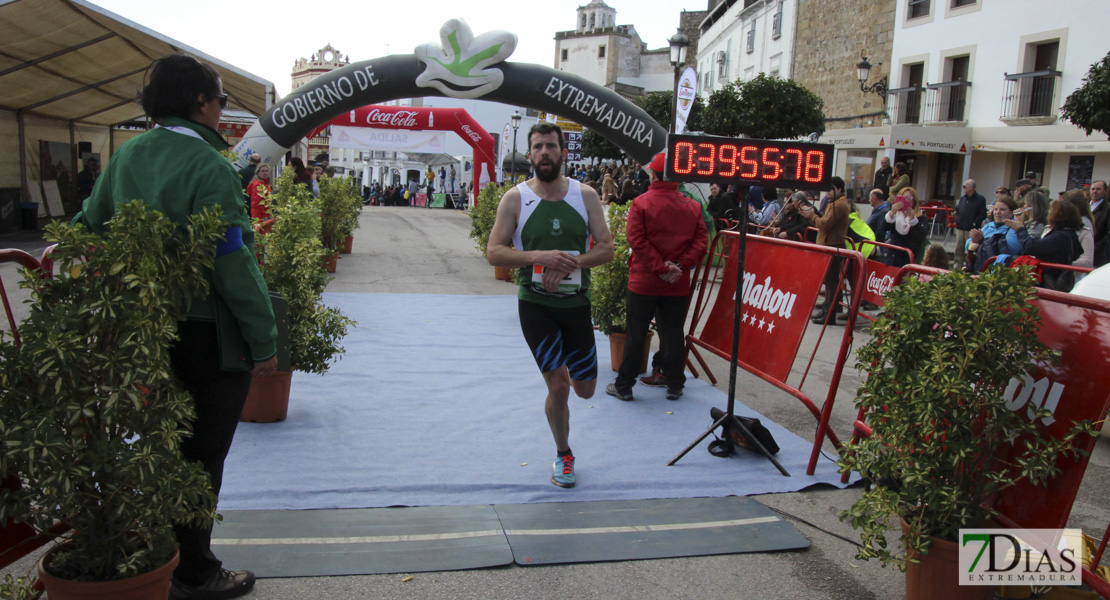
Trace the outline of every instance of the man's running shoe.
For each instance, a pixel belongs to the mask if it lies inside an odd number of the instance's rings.
[[[552,483],[558,486],[566,488],[573,488],[576,484],[576,478],[574,472],[574,458],[572,454],[566,456],[557,458],[553,465],[553,473],[551,479]]]
[[[678,400],[683,394],[683,388],[668,388],[666,395],[666,399],[673,401]]]
[[[646,386],[653,387],[665,387],[666,383],[665,378],[661,370],[653,369],[651,375],[639,379],[640,383]]]

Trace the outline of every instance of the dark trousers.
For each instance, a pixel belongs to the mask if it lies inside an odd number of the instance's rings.
[[[841,312],[840,298],[841,294],[837,292],[837,286],[841,285],[844,262],[843,258],[839,256],[833,256],[830,262],[823,281],[826,290],[825,295],[825,301],[820,310],[823,315],[831,311],[835,316]],[[843,286],[840,287],[840,292],[844,291]]]
[[[218,496],[222,483],[223,468],[251,383],[251,373],[222,371],[219,367],[218,354],[218,343],[215,324],[192,321],[181,321],[178,330],[180,339],[170,351],[172,368],[194,400],[196,415],[191,434],[182,445],[182,454],[188,460],[199,462],[210,476],[213,489]],[[222,563],[211,552],[211,525],[206,527],[188,526],[174,526],[180,552],[180,562],[174,573],[176,579],[189,584],[201,584],[221,569]]]
[[[683,327],[685,320],[688,296],[647,296],[628,291],[626,296],[627,318],[627,339],[615,387],[622,391],[630,390],[641,371],[643,350],[651,320],[655,320],[660,339],[661,366],[668,389],[681,389],[687,379],[684,373],[685,347]]]

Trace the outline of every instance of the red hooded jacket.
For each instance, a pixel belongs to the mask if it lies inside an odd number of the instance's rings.
[[[657,181],[651,184],[647,192],[635,198],[628,212],[627,235],[631,249],[629,289],[636,294],[658,296],[684,296],[690,293],[690,275],[707,250],[707,231],[699,202],[679,193],[678,183]],[[677,262],[682,267],[683,276],[672,285],[659,277],[668,272],[665,261]]]

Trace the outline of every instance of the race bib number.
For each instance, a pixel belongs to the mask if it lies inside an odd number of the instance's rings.
[[[582,281],[582,273],[581,269],[575,269],[563,279],[555,293],[562,294],[573,294],[578,292],[581,287]],[[532,283],[534,288],[543,290],[543,276],[546,268],[539,264],[533,264]],[[572,251],[566,253],[577,256],[580,252]]]

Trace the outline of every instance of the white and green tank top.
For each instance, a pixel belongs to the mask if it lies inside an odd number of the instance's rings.
[[[545,250],[562,250],[576,255],[588,252],[590,245],[588,218],[582,195],[580,182],[570,178],[567,194],[563,199],[541,199],[525,182],[517,185],[521,200],[520,214],[513,240],[516,249],[522,251]],[[542,267],[538,265],[521,268],[519,273],[520,287],[518,295],[520,299],[548,306],[561,307],[581,306],[589,303],[589,270],[585,269],[574,272],[564,279],[557,292],[548,292],[542,285]]]

